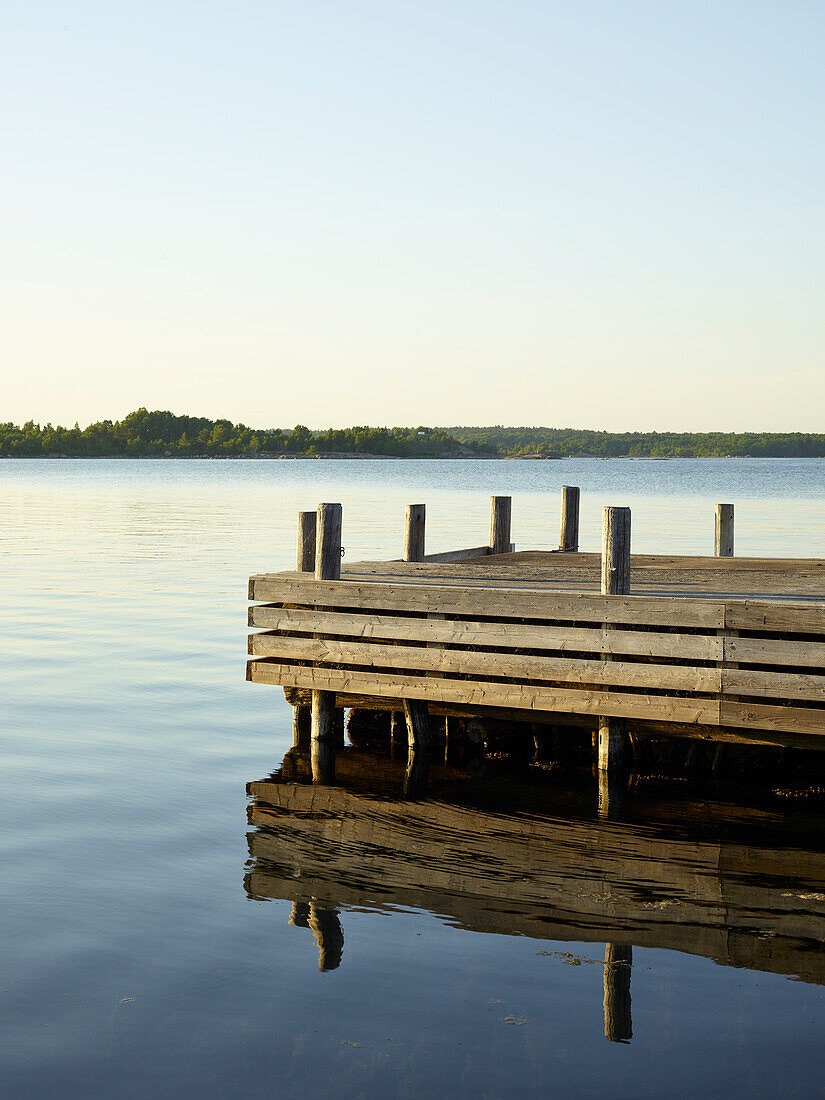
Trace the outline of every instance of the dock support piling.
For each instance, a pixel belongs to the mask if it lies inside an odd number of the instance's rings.
[[[580,488],[575,486],[563,486],[561,493],[561,516],[560,551],[578,551]]]
[[[511,496],[491,496],[490,528],[490,554],[504,554],[510,552],[511,530]]]
[[[406,562],[420,562],[424,560],[425,552],[425,520],[426,508],[424,504],[413,504],[406,507],[403,559]]]
[[[715,512],[715,548],[714,552],[716,557],[734,557],[734,504],[717,504]]]
[[[316,527],[317,519],[316,512],[310,511],[298,511],[298,518],[297,558],[296,569],[300,572],[314,572],[316,555]]]
[[[604,1033],[607,1040],[615,1042],[630,1042],[632,1035],[631,999],[630,988],[632,957],[632,946],[605,943],[604,985]]]
[[[311,761],[313,783],[329,783],[334,780],[335,768],[335,750],[343,725],[343,710],[336,706],[336,692],[312,690],[311,736]],[[340,580],[342,506],[337,503],[324,503],[319,505],[317,515],[317,541],[315,571],[315,580]]]
[[[622,719],[602,715],[599,719],[597,764],[599,789],[599,814],[606,817],[618,811],[624,788],[627,742],[626,722]],[[629,508],[605,507],[603,515],[603,537],[601,590],[603,595],[628,595],[630,591],[631,512]]]
[[[309,748],[311,727],[311,707],[304,705],[298,705],[293,707],[292,725],[293,733],[293,748],[300,749],[305,749]]]

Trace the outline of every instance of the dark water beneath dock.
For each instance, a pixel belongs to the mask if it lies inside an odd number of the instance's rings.
[[[392,766],[371,792],[351,776],[326,806],[297,802],[320,794],[300,784],[287,788],[292,803],[247,798],[245,785],[276,773],[291,743],[291,712],[280,691],[245,684],[246,576],[293,562],[295,510],[341,499],[348,559],[399,554],[404,503],[426,500],[431,551],[485,541],[489,494],[513,493],[513,537],[518,547],[556,544],[560,484],[582,485],[582,549],[598,548],[601,504],[630,504],[638,551],[709,552],[716,500],[737,504],[737,553],[825,557],[825,462],[734,460],[576,462],[1,462],[2,645],[0,664],[0,856],[4,897],[0,913],[0,1088],[13,1097],[419,1096],[812,1096],[821,1091],[825,900],[823,816],[816,800],[792,802],[793,811],[698,801],[681,784],[638,791],[620,822],[598,822],[586,777],[571,786],[553,771],[523,775],[508,793],[495,768],[476,781],[434,773],[429,802],[405,804]],[[605,1040],[605,945],[632,946],[630,1041]],[[319,943],[336,966],[319,969]]]

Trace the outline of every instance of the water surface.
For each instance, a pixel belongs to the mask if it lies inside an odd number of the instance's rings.
[[[525,916],[448,881],[437,897],[419,888],[420,861],[401,856],[384,828],[376,879],[353,857],[342,878],[327,874],[323,910],[334,912],[345,938],[339,966],[321,971],[312,928],[289,922],[297,899],[286,889],[255,892],[249,875],[300,879],[321,894],[319,877],[253,850],[272,822],[247,822],[246,784],[276,772],[291,744],[291,712],[279,690],[245,684],[246,580],[249,573],[292,566],[296,510],[340,499],[348,560],[400,554],[404,504],[427,502],[429,551],[486,542],[490,493],[513,494],[513,539],[519,548],[557,545],[560,485],[582,487],[582,549],[599,549],[602,504],[631,505],[636,551],[711,551],[714,502],[735,503],[737,554],[825,557],[825,463],[820,460],[707,460],[664,461],[22,461],[0,461],[2,608],[0,857],[3,869],[0,1076],[8,1096],[363,1096],[542,1096],[812,1095],[818,1087],[823,999],[818,973],[816,873],[804,861],[820,853],[818,823],[718,810],[707,836],[676,791],[613,835],[614,862],[583,869],[590,894],[599,875],[629,905],[680,903],[639,913],[667,916],[689,904],[683,878],[651,872],[654,849],[710,887],[712,850],[719,866],[759,832],[760,863],[723,875],[715,909],[708,894],[694,927],[711,920],[714,950],[693,953],[685,940],[652,937],[649,920],[604,899],[588,909],[563,875],[543,930]],[[604,1038],[604,946],[609,934],[632,945],[632,1041],[611,1043]],[[552,787],[493,810],[504,833],[519,816],[563,835],[565,819],[577,822],[567,849],[569,871],[591,809]],[[467,874],[468,843],[454,815],[442,833],[441,875]],[[748,918],[730,891],[763,889],[769,852],[801,852],[798,864],[786,857]],[[495,874],[495,846],[475,852],[479,882]],[[524,877],[545,883],[546,857],[530,851]],[[442,791],[436,804],[475,806],[470,795]]]

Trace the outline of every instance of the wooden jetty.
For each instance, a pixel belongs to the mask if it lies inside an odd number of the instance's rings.
[[[313,734],[320,777],[329,776],[333,714],[341,706],[370,706],[405,712],[412,745],[427,742],[426,714],[487,713],[535,723],[588,726],[597,733],[599,767],[618,767],[627,732],[801,747],[825,747],[825,560],[733,557],[733,506],[717,507],[715,532],[716,556],[630,555],[630,510],[605,508],[603,554],[578,552],[578,489],[563,492],[561,548],[515,552],[510,544],[510,498],[492,497],[489,545],[430,555],[424,553],[424,505],[408,507],[402,560],[341,564],[341,505],[326,505],[300,516],[298,570],[253,576],[249,582],[250,613],[248,680],[313,691]]]
[[[244,884],[250,899],[285,899],[293,904],[293,922],[314,929],[321,968],[332,969],[343,961],[342,908],[388,912],[402,908],[425,909],[454,926],[475,931],[565,942],[604,943],[606,1037],[630,1038],[630,965],[632,947],[663,948],[705,957],[721,965],[754,969],[825,985],[825,822],[787,820],[782,814],[722,806],[716,814],[706,805],[656,803],[655,797],[635,815],[645,823],[605,821],[574,814],[568,794],[555,790],[547,773],[519,779],[490,770],[484,778],[471,780],[449,769],[435,769],[435,791],[428,801],[402,801],[404,763],[349,749],[339,756],[339,786],[311,785],[310,752],[292,749],[275,777],[249,784],[249,868]]]

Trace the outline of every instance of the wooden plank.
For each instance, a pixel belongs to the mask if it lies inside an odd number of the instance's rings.
[[[825,710],[796,707],[790,707],[731,700],[723,698],[720,703],[719,725],[803,733],[814,735],[825,735]]]
[[[387,669],[403,669],[474,676],[507,678],[512,682],[531,680],[611,685],[659,690],[717,693],[722,690],[721,669],[677,665],[592,661],[567,658],[435,648],[423,646],[375,644],[325,638],[300,638],[264,633],[249,635],[249,653],[254,656],[270,656],[287,659]]]
[[[474,706],[496,706],[524,710],[556,711],[699,724],[719,725],[719,700],[645,695],[550,686],[497,684],[380,672],[278,663],[274,658],[248,661],[247,679],[255,682],[356,694],[381,695]]]
[[[397,585],[343,580],[320,583],[305,574],[284,573],[250,577],[250,600],[269,603],[280,602],[328,608],[430,612],[479,618],[515,618],[620,624],[635,624],[654,627],[721,629],[725,624],[725,602],[718,600],[691,599],[675,600],[669,597],[629,596],[607,596],[546,591],[503,590],[499,588],[419,584]]]
[[[807,633],[825,636],[825,604],[792,602],[740,601],[729,601],[726,605],[724,626],[728,629],[783,633]]]
[[[423,561],[426,563],[448,563],[469,560],[485,556],[490,554],[490,546],[475,547],[442,552],[425,555]]]
[[[750,696],[758,696],[780,700],[805,700],[825,704],[825,676],[799,673],[759,671],[750,669],[722,669],[722,693]]]
[[[723,639],[723,659],[727,661],[737,661],[740,665],[753,664],[761,664],[787,666],[825,668],[825,642],[807,641],[798,641],[770,638],[758,638],[735,636],[728,636]]]
[[[371,639],[434,642],[455,645],[475,645],[499,649],[518,648],[535,650],[586,652],[717,661],[723,660],[726,639],[713,635],[661,633],[646,631],[512,623],[492,623],[386,615],[358,614],[321,610],[308,610],[267,605],[254,605],[249,608],[249,626],[258,628],[303,633],[320,633]]]

